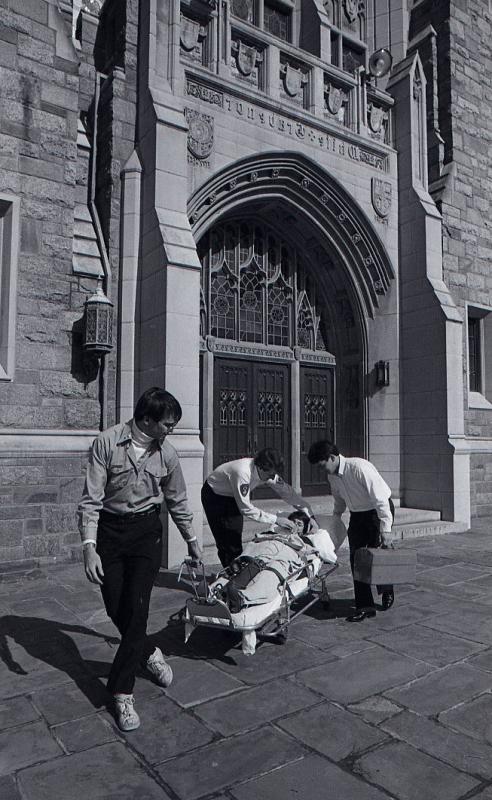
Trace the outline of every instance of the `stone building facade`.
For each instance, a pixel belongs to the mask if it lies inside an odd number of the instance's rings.
[[[0,213],[2,260],[0,343],[0,562],[78,557],[75,509],[80,495],[88,446],[100,428],[130,417],[135,399],[148,385],[164,385],[179,397],[185,413],[172,439],[181,457],[199,533],[201,529],[199,490],[204,476],[219,462],[272,445],[283,451],[287,479],[310,496],[325,491],[320,474],[309,466],[305,455],[313,439],[335,437],[343,452],[372,458],[402,506],[433,510],[465,530],[472,514],[490,514],[492,490],[492,305],[490,267],[490,121],[491,13],[487,3],[396,0],[167,0],[0,0]],[[114,305],[113,349],[106,353],[84,347],[86,299],[98,289]],[[394,66],[383,78],[370,75],[370,55],[382,47],[391,51]],[[184,550],[172,523],[167,529],[164,563],[176,563]]]

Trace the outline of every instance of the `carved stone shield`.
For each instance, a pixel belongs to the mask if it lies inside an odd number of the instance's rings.
[[[392,187],[391,183],[382,179],[373,177],[371,180],[371,196],[372,204],[378,216],[383,218],[387,216],[390,210],[392,202]]]
[[[249,77],[255,68],[257,56],[257,52],[255,48],[247,45],[243,42],[239,40],[238,44],[238,48],[236,52],[236,60],[238,69],[244,77]]]
[[[344,10],[347,18],[351,23],[354,22],[357,16],[358,8],[358,0],[344,0]]]
[[[189,152],[198,159],[204,159],[208,157],[212,150],[214,142],[214,134],[213,117],[203,114],[191,109],[186,109],[185,114],[189,126],[187,143]]]
[[[331,84],[328,84],[328,89],[326,93],[326,97],[327,107],[330,113],[334,115],[338,114],[342,105],[343,98],[343,94],[341,89]]]
[[[200,24],[197,22],[182,15],[181,17],[180,38],[180,43],[183,49],[189,52],[193,51],[197,44],[200,31]]]
[[[384,110],[380,107],[371,104],[369,112],[369,126],[373,133],[380,133],[385,114]]]
[[[303,75],[300,69],[296,69],[289,64],[286,64],[284,74],[284,85],[286,93],[293,97],[294,97],[300,92],[303,81]]]

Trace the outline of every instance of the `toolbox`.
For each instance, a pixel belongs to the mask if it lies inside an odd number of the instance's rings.
[[[367,584],[377,585],[400,584],[414,584],[416,580],[416,571],[417,555],[415,550],[401,549],[390,547],[386,548],[360,548],[356,550],[354,560],[354,580]]]

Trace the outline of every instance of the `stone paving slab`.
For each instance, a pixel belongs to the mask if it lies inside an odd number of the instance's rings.
[[[374,636],[369,637],[376,644],[404,655],[417,655],[419,659],[435,666],[442,666],[462,660],[468,656],[486,649],[486,645],[470,641],[419,625],[411,625],[405,628]]]
[[[228,657],[222,660],[214,659],[213,663],[219,668],[247,684],[257,684],[298,671],[314,663],[326,663],[333,659],[329,652],[323,652],[317,649],[293,640],[288,640],[286,645],[278,645],[270,642],[266,642],[258,647],[254,657],[244,655],[241,650],[237,649],[229,653]]]
[[[367,785],[339,767],[314,755],[310,755],[302,760],[255,779],[231,790],[231,796],[237,800],[303,800],[327,800],[331,798],[338,800],[388,800],[388,796],[374,787]]]
[[[376,750],[361,757],[355,764],[355,771],[364,779],[380,786],[399,800],[422,800],[426,798],[434,800],[456,800],[479,785],[480,781],[462,773],[450,766],[404,743],[393,742],[382,746]]]
[[[236,692],[229,697],[203,704],[195,709],[195,714],[211,728],[224,736],[246,731],[299,710],[319,703],[320,699],[317,694],[287,679],[282,678],[240,692]]]
[[[43,715],[49,724],[53,725],[82,717],[92,713],[98,708],[103,707],[108,701],[109,695],[101,682],[94,679],[76,684],[71,682],[58,687],[33,693],[32,698],[33,704]]]
[[[439,720],[445,724],[451,727],[461,731],[469,736],[492,745],[492,695],[488,693],[480,696],[466,703],[442,713],[439,716]]]
[[[21,771],[18,778],[23,800],[66,800],[70,798],[80,797],[92,800],[110,800],[114,799],[122,800],[171,800],[164,789],[150,776],[122,743],[108,743],[94,749],[75,754]]]
[[[405,707],[422,714],[434,715],[467,701],[479,694],[492,689],[492,676],[477,669],[466,663],[462,663],[439,669],[402,687],[385,692],[385,696]]]
[[[141,719],[141,726],[129,740],[132,747],[147,763],[154,765],[198,747],[206,745],[213,740],[214,734],[198,719],[181,709],[163,694],[156,698],[139,698],[135,705]],[[116,729],[116,725],[108,714],[108,718]]]
[[[277,722],[278,726],[314,750],[336,762],[361,752],[387,739],[385,733],[368,724],[350,712],[338,707],[332,703],[324,702],[310,709],[303,710]]]
[[[44,722],[38,721],[15,728],[0,733],[0,775],[8,774],[34,763],[51,759],[63,753],[61,748],[51,735]]]
[[[384,697],[376,695],[355,703],[347,705],[348,709],[370,723],[378,724],[392,717],[401,712],[401,708]]]
[[[465,773],[487,780],[492,780],[492,747],[482,742],[474,741],[467,736],[454,732],[444,725],[412,712],[402,712],[382,724],[382,729],[415,747]],[[446,713],[441,718],[446,722]]]
[[[492,635],[491,614],[490,609],[483,609],[477,603],[473,609],[462,608],[459,615],[455,614],[448,614],[440,615],[434,619],[426,620],[423,624],[434,629],[461,636],[464,638],[483,643],[492,644]]]
[[[453,564],[451,565],[428,569],[419,573],[418,580],[418,584],[427,583],[448,585],[460,583],[475,578],[490,574],[490,570],[465,564]]]
[[[467,659],[467,663],[476,668],[482,669],[489,672],[492,672],[492,648],[490,648],[476,656],[473,656]]]
[[[20,696],[10,699],[0,701],[0,730],[2,731],[11,727],[27,723],[35,720],[39,718],[39,713],[34,707],[27,697]]]
[[[73,753],[93,748],[116,739],[114,728],[110,725],[99,715],[93,715],[63,723],[52,727],[51,731],[55,738],[61,745],[66,752]]]
[[[22,800],[17,788],[14,778],[11,776],[8,775],[4,776],[0,776],[0,797],[4,800]]]
[[[193,800],[231,786],[299,759],[305,754],[305,748],[286,735],[272,728],[267,727],[262,730],[231,737],[170,761],[158,768],[159,774],[181,800]]]
[[[298,671],[297,678],[305,685],[330,699],[345,703],[357,701],[374,694],[382,692],[400,684],[404,684],[423,675],[432,670],[430,666],[413,658],[398,655],[376,646],[370,650],[355,654],[326,665]],[[363,623],[369,632],[371,619]]]
[[[244,687],[243,683],[231,676],[226,674],[213,665],[203,660],[180,658],[176,657],[169,660],[174,673],[174,679],[166,694],[185,708],[228,694]]]

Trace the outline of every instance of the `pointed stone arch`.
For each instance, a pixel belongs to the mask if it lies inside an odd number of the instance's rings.
[[[258,199],[278,198],[303,214],[324,238],[328,239],[347,273],[354,293],[358,300],[361,314],[374,318],[382,296],[386,294],[395,275],[389,256],[366,214],[340,183],[311,160],[296,153],[278,153],[274,152],[245,158],[223,169],[197,190],[189,201],[188,211],[196,242],[220,218]]]

